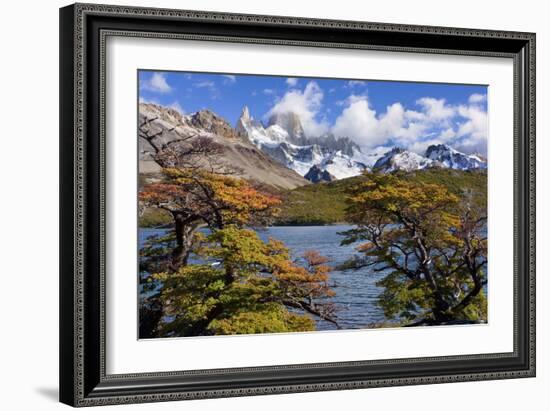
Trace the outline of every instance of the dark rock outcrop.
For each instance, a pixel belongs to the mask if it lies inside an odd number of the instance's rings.
[[[310,170],[305,174],[304,178],[314,183],[335,181],[335,177],[331,175],[328,171],[322,169],[316,165],[315,165],[310,168]]]

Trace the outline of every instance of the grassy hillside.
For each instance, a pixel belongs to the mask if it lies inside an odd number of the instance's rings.
[[[318,225],[333,224],[345,222],[345,204],[346,190],[365,178],[364,175],[328,183],[322,183],[305,186],[288,191],[283,194],[283,204],[281,214],[276,225]],[[421,170],[402,175],[402,178],[411,179],[428,183],[435,183],[447,186],[450,191],[458,195],[462,194],[465,189],[470,189],[486,195],[487,187],[487,173],[482,171],[463,171],[444,169]]]
[[[344,199],[347,188],[354,184],[363,177],[356,177],[327,183],[321,183],[304,186],[287,192],[282,195],[283,204],[281,208],[281,213],[277,223],[279,225],[316,225],[333,224],[344,221],[345,202]]]
[[[143,213],[139,217],[139,226],[143,228],[154,228],[166,226],[172,224],[173,220],[170,213],[164,210],[156,208],[146,208]]]
[[[326,183],[311,184],[277,194],[281,195],[283,202],[280,215],[275,224],[280,225],[323,225],[345,223],[346,190],[366,178],[362,176],[350,178]],[[443,184],[453,193],[461,195],[464,189],[469,189],[486,194],[487,186],[487,173],[482,171],[463,171],[444,169],[430,169],[404,174],[402,178],[415,179],[422,182]],[[156,227],[171,224],[171,216],[163,210],[153,209],[146,209],[140,219],[140,227]]]

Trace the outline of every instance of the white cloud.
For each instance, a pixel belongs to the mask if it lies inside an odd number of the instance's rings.
[[[370,109],[366,98],[354,101],[350,98],[349,104],[342,112],[342,113],[336,120],[332,130],[335,135],[341,137],[350,137],[361,145],[371,147],[385,143],[386,137],[376,132],[377,125],[376,112]]]
[[[169,107],[177,111],[181,114],[185,114],[185,111],[178,101],[174,101],[173,103],[169,105]]]
[[[461,124],[457,132],[458,136],[463,136],[470,135],[477,138],[486,138],[487,136],[488,129],[487,112],[476,106],[465,106],[463,105],[458,108],[459,115],[467,120],[467,121]]]
[[[417,104],[421,106],[425,115],[425,119],[434,122],[445,122],[454,116],[456,112],[456,108],[447,104],[446,103],[445,99],[438,99],[427,97],[417,100]]]
[[[406,110],[405,115],[406,119],[413,121],[422,121],[426,117],[424,113],[418,111],[412,110]]]
[[[225,77],[225,82],[228,84],[232,84],[236,82],[236,76],[234,75],[223,75],[224,79]]]
[[[295,87],[298,83],[298,80],[299,79],[290,77],[286,79],[286,84],[291,87]]]
[[[449,128],[435,134],[435,137],[431,136],[428,139],[418,140],[409,145],[408,148],[410,150],[420,154],[424,154],[427,149],[430,145],[445,144],[449,144],[453,145],[452,143],[456,136],[456,131],[451,128]]]
[[[306,135],[311,136],[318,136],[329,130],[328,123],[324,120],[317,120],[319,114],[322,107],[322,102],[324,94],[322,90],[316,82],[310,81],[303,90],[297,89],[292,89],[286,92],[284,96],[276,101],[273,107],[266,113],[265,117],[267,118],[274,114],[282,114],[288,112],[293,112],[299,116]]]
[[[207,80],[203,81],[201,81],[193,83],[193,87],[198,88],[207,89],[210,93],[210,95],[211,99],[216,100],[220,98],[221,97],[219,89],[217,87],[215,82]]]
[[[149,80],[145,80],[141,82],[141,88],[148,91],[165,94],[172,91],[172,87],[167,83],[166,79],[165,74],[156,72],[155,71]]]
[[[419,99],[416,103],[420,110],[407,110],[398,102],[386,107],[385,111],[378,113],[370,106],[368,96],[351,94],[344,102],[344,108],[332,127],[333,134],[340,137],[346,136],[351,138],[360,145],[369,150],[382,145],[399,145],[416,152],[423,154],[428,146],[432,144],[446,143],[468,152],[478,151],[482,153],[486,152],[487,126],[487,114],[481,106],[475,104],[461,105],[449,105],[445,100],[426,97]]]
[[[456,137],[457,134],[456,131],[451,128],[447,128],[440,133],[439,138],[443,141],[449,141]]]
[[[457,135],[460,139],[457,146],[461,150],[469,153],[476,152],[483,154],[486,154],[488,133],[488,119],[487,112],[477,105],[472,105],[466,106],[465,105],[458,107],[459,115],[466,120],[458,124]]]
[[[155,104],[159,105],[160,103],[155,99],[151,99],[140,96],[139,99],[139,103],[148,104]]]
[[[470,95],[468,102],[471,104],[481,103],[487,100],[487,95],[485,94],[473,93],[475,94]]]
[[[274,89],[271,89],[267,88],[262,90],[262,93],[266,95],[274,95],[276,93]]]
[[[215,83],[212,81],[202,81],[198,82],[195,82],[193,86],[197,88],[202,88],[215,89]]]
[[[351,80],[346,83],[346,85],[349,89],[350,88],[362,86],[365,86],[366,84],[366,82],[365,81],[357,80]]]
[[[406,114],[407,112],[400,103],[395,103],[387,107],[385,112],[379,115],[370,106],[367,96],[361,96],[351,95],[347,100],[347,106],[343,109],[342,113],[336,120],[332,130],[336,136],[346,136],[354,140],[360,145],[364,147],[371,148],[388,143],[389,139],[397,140],[401,143],[416,139],[426,128],[414,123],[407,124]]]

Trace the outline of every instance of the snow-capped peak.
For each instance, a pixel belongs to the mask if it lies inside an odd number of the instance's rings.
[[[337,179],[348,178],[362,174],[367,168],[367,166],[359,161],[339,151],[335,151],[327,155],[319,165],[324,170],[328,172]]]
[[[283,128],[277,125],[272,125],[266,129],[261,122],[255,120],[250,114],[248,107],[243,107],[241,115],[238,120],[235,127],[238,133],[246,137],[261,150],[263,146],[272,147],[289,140],[289,135]]]
[[[444,144],[430,145],[425,153],[425,157],[438,162],[442,164],[443,166],[448,168],[464,170],[478,168],[486,168],[487,166],[486,161],[476,155],[468,155]]]
[[[406,150],[401,147],[394,147],[377,160],[372,168],[377,171],[390,172],[398,170],[410,171],[427,168],[435,164],[433,161],[414,152]]]
[[[443,144],[429,146],[424,156],[418,154],[404,149],[400,147],[394,147],[377,160],[373,167],[374,170],[386,172],[391,172],[397,170],[410,171],[432,167],[437,167],[463,170],[478,169],[483,169],[487,167],[486,161],[479,156],[475,155],[467,155],[453,148]]]
[[[245,105],[242,110],[241,114],[240,119],[244,121],[250,120],[251,118],[248,106]]]
[[[300,118],[296,113],[289,111],[285,112],[273,114],[269,119],[268,124],[268,128],[275,125],[280,127],[285,130],[288,134],[290,138],[290,142],[294,144],[300,145],[304,145],[305,141],[305,134]]]
[[[391,172],[397,170],[410,171],[432,167],[440,167],[464,170],[479,168],[486,168],[486,162],[481,156],[464,154],[455,149],[443,144],[429,146],[424,156],[400,147],[380,147],[370,150],[363,150],[350,139],[343,137],[338,138],[329,133],[321,136],[311,137],[305,136],[299,117],[295,113],[289,112],[276,114],[271,117],[267,126],[256,120],[251,115],[249,109],[245,106],[235,126],[238,133],[271,157],[301,175],[313,181],[330,178],[342,179],[358,175],[369,169],[385,172]]]
[[[252,126],[252,118],[251,118],[249,110],[247,106],[244,106],[241,112],[241,114],[238,120],[237,121],[235,129],[240,133],[244,135],[247,135],[248,131]]]
[[[303,176],[312,175],[319,171],[328,173],[338,179],[354,176],[362,173],[367,168],[360,160],[356,160],[354,156],[362,154],[358,146],[349,139],[336,139],[332,134],[309,139],[304,134],[299,117],[294,113],[289,112],[272,116],[267,127],[260,122],[253,119],[247,107],[244,107],[236,125],[237,132],[246,137],[256,146],[271,157]],[[318,167],[309,173],[314,166]]]

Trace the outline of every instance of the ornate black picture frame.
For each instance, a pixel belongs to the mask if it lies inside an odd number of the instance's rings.
[[[326,20],[83,4],[76,4],[60,9],[60,192],[61,215],[60,320],[60,401],[75,406],[83,406],[345,389],[528,377],[535,377],[535,34],[530,33]],[[514,66],[514,350],[510,353],[502,353],[393,360],[381,360],[239,368],[194,371],[188,370],[153,373],[110,375],[105,372],[105,114],[105,43],[108,36],[142,37],[356,49],[511,58]]]

